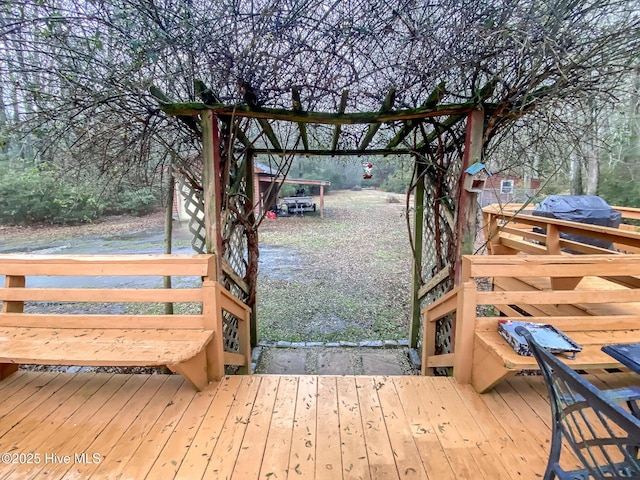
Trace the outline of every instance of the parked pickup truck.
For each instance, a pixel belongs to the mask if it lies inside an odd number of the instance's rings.
[[[313,201],[313,198],[310,196],[294,196],[290,197],[282,197],[282,204],[286,205],[286,209],[289,214],[316,211],[316,205]]]

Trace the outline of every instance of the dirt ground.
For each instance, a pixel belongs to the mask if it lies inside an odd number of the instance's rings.
[[[258,297],[259,336],[261,340],[310,341],[326,342],[408,338],[410,309],[411,257],[405,213],[405,196],[372,190],[330,192],[325,198],[325,218],[321,219],[318,214],[265,220],[259,230],[261,249]]]

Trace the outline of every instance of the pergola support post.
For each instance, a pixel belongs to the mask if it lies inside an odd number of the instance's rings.
[[[220,172],[220,144],[217,118],[212,111],[208,110],[201,113],[202,140],[203,175],[204,215],[206,234],[206,253],[214,253],[218,258],[222,258],[221,203],[222,197],[219,186]],[[222,262],[218,259],[217,266],[217,280],[222,279]]]
[[[258,236],[258,230],[255,226],[255,212],[256,198],[254,163],[254,154],[252,150],[247,150],[244,165],[245,163],[246,193],[248,197],[247,208],[247,214],[251,217],[249,222],[252,226],[252,231],[247,231],[248,269],[249,273],[246,279],[249,285],[250,292],[249,297],[250,300],[248,305],[251,309],[249,330],[250,334],[250,344],[251,348],[257,347],[258,343],[257,312],[257,275],[259,251],[258,248],[259,241]],[[255,276],[251,273],[255,270]]]
[[[468,113],[467,120],[465,142],[461,169],[458,187],[456,238],[455,275],[454,284],[458,285],[461,280],[462,255],[473,254],[477,228],[476,224],[479,208],[477,193],[469,192],[464,188],[465,170],[475,162],[480,162],[482,158],[484,126],[484,110],[476,110]]]
[[[421,301],[419,293],[421,286],[421,278],[424,228],[424,205],[425,185],[424,181],[426,168],[426,164],[425,160],[414,156],[417,179],[414,198],[414,221],[413,244],[414,248],[413,263],[412,298],[411,317],[411,321],[409,337],[410,348],[416,349],[418,346],[419,335],[421,320]]]

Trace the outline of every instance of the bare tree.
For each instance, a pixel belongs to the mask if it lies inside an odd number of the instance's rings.
[[[405,0],[301,1],[255,0],[251,2],[171,0],[43,0],[1,1],[0,18],[0,75],[6,126],[44,158],[78,168],[90,168],[98,173],[135,172],[140,177],[169,158],[169,150],[186,158],[196,147],[197,127],[175,123],[161,115],[146,91],[153,82],[174,99],[196,99],[192,80],[201,78],[223,103],[243,102],[238,85],[244,81],[253,87],[258,103],[291,108],[291,87],[298,87],[304,109],[336,110],[343,90],[349,89],[347,110],[377,110],[391,88],[396,88],[396,108],[419,107],[442,81],[447,89],[442,102],[468,101],[489,85],[493,88],[485,100],[490,113],[485,141],[499,143],[514,137],[507,129],[519,125],[518,118],[545,110],[554,114],[530,115],[529,126],[540,120],[549,131],[572,125],[571,119],[557,112],[580,102],[616,102],[621,78],[637,65],[640,48],[639,13],[633,1],[606,0],[574,1],[505,0],[488,2],[445,0],[437,3]],[[344,142],[363,134],[345,129]],[[314,133],[316,140],[326,142],[328,131]]]

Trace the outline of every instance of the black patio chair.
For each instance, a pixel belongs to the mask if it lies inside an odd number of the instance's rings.
[[[622,406],[625,401],[638,412],[635,402],[640,398],[640,388],[634,387],[604,390],[598,388],[539,345],[528,330],[520,326],[515,332],[525,337],[538,363],[549,393],[553,424],[550,453],[544,480],[577,480],[620,478],[625,479],[640,479],[640,462],[638,455],[640,444],[640,420]]]

